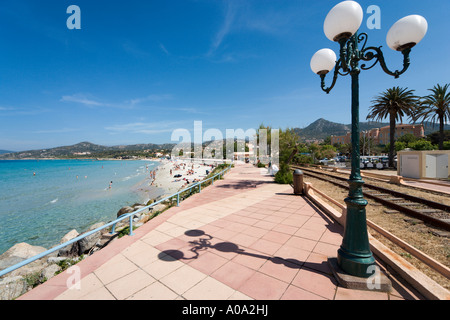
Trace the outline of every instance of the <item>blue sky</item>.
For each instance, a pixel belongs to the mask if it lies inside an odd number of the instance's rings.
[[[317,50],[328,47],[338,52],[338,46],[326,38],[323,31],[323,22],[329,10],[340,1],[272,0],[148,0],[109,1],[103,0],[16,0],[2,3],[0,17],[0,149],[17,151],[69,145],[84,141],[105,145],[148,143],[170,143],[172,131],[178,128],[193,130],[194,121],[202,121],[204,130],[215,127],[225,133],[225,129],[256,128],[262,123],[280,128],[305,127],[319,118],[350,124],[350,77],[341,77],[329,96],[321,91],[319,77],[310,70],[310,59]],[[450,59],[450,45],[448,33],[450,29],[450,1],[444,0],[379,0],[360,0],[364,11],[372,4],[381,8],[381,30],[367,30],[366,20],[371,14],[366,14],[361,30],[369,34],[368,45],[383,46],[388,65],[393,69],[401,69],[402,55],[387,48],[385,37],[391,25],[406,15],[421,14],[429,21],[428,35],[412,52],[410,70],[397,81],[385,74],[379,66],[361,74],[361,118],[365,120],[372,97],[390,87],[399,86],[413,89],[422,96],[437,83],[449,83]],[[65,24],[69,16],[66,11],[71,4],[81,8],[81,30],[69,30]]]

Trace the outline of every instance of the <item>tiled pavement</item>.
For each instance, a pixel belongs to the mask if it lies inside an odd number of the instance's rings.
[[[199,300],[338,300],[342,299],[375,300],[419,299],[419,295],[393,278],[393,289],[391,293],[349,290],[338,286],[327,264],[327,256],[335,256],[342,240],[342,228],[317,209],[305,198],[292,195],[292,187],[274,184],[271,177],[262,175],[260,170],[248,165],[238,165],[222,180],[182,202],[180,207],[174,207],[135,231],[135,236],[118,239],[104,249],[78,264],[74,269],[57,276],[20,298],[35,300],[53,299],[60,300],[130,299],[147,300],[169,300],[176,299]],[[81,279],[78,287],[68,289],[78,274]]]

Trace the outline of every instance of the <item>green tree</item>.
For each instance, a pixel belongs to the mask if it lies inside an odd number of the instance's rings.
[[[313,159],[313,163],[315,163],[317,162],[317,158],[321,156],[317,154],[320,148],[318,144],[314,143],[313,143],[309,145],[309,151],[311,154]]]
[[[300,138],[293,129],[288,129],[284,130],[279,130],[279,160],[280,166],[279,170],[275,176],[275,182],[282,184],[293,184],[293,178],[291,170],[290,165],[299,151],[304,150],[304,146],[300,143]]]
[[[418,104],[418,97],[414,95],[414,90],[408,90],[408,88],[392,87],[394,88],[388,89],[382,93],[373,100],[369,115],[367,116],[367,120],[381,121],[384,119],[388,118],[390,123],[390,137],[389,160],[389,166],[394,167],[395,143],[396,122],[402,121],[403,117],[412,117]]]
[[[395,142],[395,150],[398,152],[404,150],[408,147],[408,143],[400,141],[396,141],[398,142]]]
[[[421,98],[419,106],[414,114],[413,119],[415,121],[422,119],[422,124],[427,120],[432,122],[434,124],[439,123],[439,150],[444,150],[444,127],[445,123],[450,121],[450,90],[448,90],[450,84],[447,84],[441,87],[438,83],[433,89],[428,89],[433,93],[429,95]]]
[[[311,156],[303,155],[297,155],[294,160],[295,163],[300,164],[313,164],[313,158]]]
[[[336,146],[335,144],[335,147],[340,154],[350,154],[352,151],[352,144],[339,144]]]
[[[323,159],[325,158],[330,159],[334,158],[336,155],[336,149],[334,146],[330,145],[320,145],[319,148],[318,153],[317,151],[318,158]]]
[[[438,145],[439,143],[440,136],[440,132],[435,132],[428,135],[427,134],[427,139],[433,143]],[[445,130],[444,133],[444,145],[446,142],[450,142],[450,130]]]
[[[411,143],[415,142],[419,140],[416,136],[410,133],[409,133],[407,134],[406,134],[397,139],[398,142],[401,142],[406,144],[407,146],[410,142]]]
[[[331,136],[329,136],[325,138],[323,143],[320,144],[322,145],[331,145]]]
[[[450,141],[445,141],[444,144],[444,150],[450,150]]]
[[[424,139],[422,139],[415,142],[410,143],[408,146],[410,148],[414,150],[420,151],[429,150],[436,150],[438,147],[434,145],[429,141]]]

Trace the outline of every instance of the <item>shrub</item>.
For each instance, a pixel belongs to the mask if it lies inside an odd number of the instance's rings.
[[[433,145],[430,141],[424,140],[418,140],[418,141],[408,144],[408,147],[412,149],[417,151],[432,150],[436,150],[437,148],[437,146]]]
[[[450,141],[444,141],[444,150],[450,150]]]
[[[311,156],[301,155],[297,157],[296,157],[295,161],[299,164],[313,164],[313,158]]]
[[[121,238],[126,235],[129,235],[130,231],[129,226],[127,226],[127,227],[121,230],[118,234],[118,238]],[[137,227],[133,225],[133,231],[137,229]]]
[[[260,162],[258,162],[257,167],[260,168],[265,168],[266,166],[266,165]]]
[[[407,148],[408,146],[408,144],[404,142],[398,141],[396,142],[395,143],[395,150],[398,152],[403,150]]]
[[[34,288],[46,281],[46,279],[42,282],[40,278],[40,272],[35,272],[31,274],[27,274],[24,278],[26,282],[29,287]]]
[[[290,169],[288,165],[284,164],[280,164],[280,169],[275,176],[275,182],[279,184],[293,184],[293,174]]]

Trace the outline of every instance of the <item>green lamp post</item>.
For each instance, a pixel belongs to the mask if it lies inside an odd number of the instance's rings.
[[[338,76],[351,75],[352,103],[352,131],[351,136],[353,149],[351,164],[352,169],[349,181],[350,189],[348,198],[344,200],[347,205],[346,223],[342,245],[338,251],[337,263],[344,272],[354,277],[368,278],[373,274],[371,266],[376,263],[370,248],[368,237],[366,215],[366,207],[368,203],[364,198],[362,188],[364,183],[360,171],[360,145],[359,112],[359,75],[361,71],[370,69],[379,63],[382,69],[388,74],[397,78],[408,70],[410,63],[410,50],[423,39],[428,29],[427,21],[422,17],[417,15],[407,16],[394,24],[387,35],[387,42],[390,48],[403,54],[404,58],[402,70],[391,71],[387,68],[381,47],[366,47],[368,37],[366,33],[358,33],[363,19],[363,11],[360,5],[354,1],[343,1],[335,6],[326,17],[324,25],[325,35],[331,40],[340,44],[339,60],[331,49],[320,49],[313,57],[311,61],[311,70],[320,76],[322,90],[328,94],[335,86]],[[335,67],[332,84],[327,88],[325,82],[326,75]],[[363,62],[374,61],[371,65],[359,63]]]

